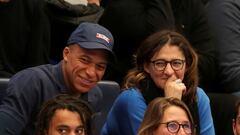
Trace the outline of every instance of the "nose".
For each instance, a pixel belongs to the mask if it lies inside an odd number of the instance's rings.
[[[86,72],[89,76],[91,76],[95,75],[96,71],[96,69],[95,64],[91,64],[87,67]]]
[[[76,135],[78,134],[73,131],[68,134],[69,135]]]
[[[166,67],[165,68],[164,73],[168,75],[172,75],[174,72],[174,71],[171,66],[170,63],[167,63]]]

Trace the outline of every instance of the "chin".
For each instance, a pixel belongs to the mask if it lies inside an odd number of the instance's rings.
[[[160,84],[155,85],[159,88],[164,89],[164,87],[165,85],[158,83]]]
[[[76,86],[75,89],[77,93],[85,93],[89,92],[92,87],[88,87],[84,86],[86,87],[80,86]]]
[[[165,87],[166,83],[166,81],[164,80],[158,82],[158,87],[162,88],[163,89]]]

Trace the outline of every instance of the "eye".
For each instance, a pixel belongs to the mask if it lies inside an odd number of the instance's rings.
[[[178,67],[182,65],[183,63],[183,61],[179,60],[173,60],[172,63],[173,66]]]
[[[172,131],[174,131],[178,130],[179,126],[176,122],[171,122],[168,124],[168,128]]]
[[[158,61],[153,62],[155,63],[155,66],[160,67],[165,67],[166,63],[165,61],[160,60]]]
[[[82,126],[81,128],[77,128],[75,132],[76,134],[81,135],[84,133],[84,128]]]
[[[189,123],[185,123],[187,124],[182,124],[183,128],[187,129],[191,129],[191,124]]]
[[[85,57],[82,57],[78,60],[81,60],[79,61],[85,64],[89,64],[90,62],[90,60],[89,59]]]
[[[105,64],[96,64],[96,66],[97,70],[102,71],[104,71],[106,69],[107,65]]]
[[[183,130],[184,129],[186,133],[192,133],[193,128],[192,125],[193,124],[187,123],[183,124],[182,125]]]
[[[61,135],[64,135],[69,131],[65,128],[60,128],[57,130]]]

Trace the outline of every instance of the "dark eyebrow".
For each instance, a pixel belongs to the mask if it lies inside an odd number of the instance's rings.
[[[80,125],[76,128],[84,128],[84,126],[82,125]]]
[[[85,54],[81,55],[80,54],[79,58],[83,58],[81,57],[87,58],[91,60],[92,60],[92,58]]]
[[[151,62],[161,61],[168,62],[179,60],[181,61],[185,61],[185,59],[173,59],[169,61],[164,59],[154,59],[156,60],[151,60]]]
[[[94,59],[88,56],[90,55],[82,54],[84,55],[80,55],[79,58],[83,58],[83,57],[88,59],[88,61],[89,59],[91,63],[93,60]],[[107,65],[108,63],[108,61],[106,61],[99,63],[94,63],[97,64],[102,64]]]
[[[64,128],[69,128],[69,126],[65,125],[59,125],[56,127],[61,128],[59,127]]]
[[[59,125],[56,127],[61,128],[69,128],[69,126],[65,125]],[[83,125],[79,125],[79,126],[76,127],[78,128],[84,128],[84,126]]]

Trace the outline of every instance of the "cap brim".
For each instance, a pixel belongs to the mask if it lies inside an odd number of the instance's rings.
[[[114,53],[111,49],[100,43],[94,42],[79,42],[81,43],[76,43],[81,47],[87,49],[103,49],[109,52],[110,56],[109,57],[110,60],[114,60],[111,62],[116,62],[116,57]]]

